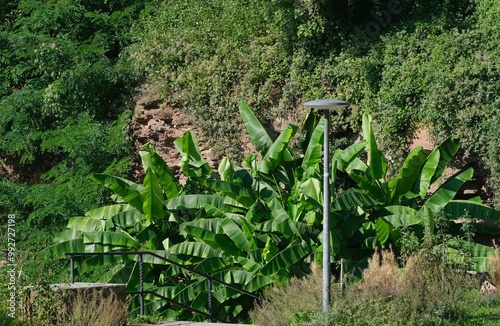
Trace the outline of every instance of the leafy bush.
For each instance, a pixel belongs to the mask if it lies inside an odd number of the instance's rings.
[[[126,63],[119,63],[118,54],[129,41],[126,33],[119,33],[120,29],[129,27],[143,5],[142,0],[130,5],[122,1],[108,1],[100,3],[75,0],[69,1],[51,1],[46,4],[29,0],[7,1],[5,17],[0,26],[0,86],[0,156],[6,168],[1,186],[7,200],[0,204],[1,210],[10,211],[17,209],[21,219],[29,223],[41,225],[55,224],[73,214],[97,205],[103,201],[102,190],[98,190],[88,177],[90,171],[110,169],[119,174],[128,174],[130,167],[131,144],[128,127],[132,115],[125,107],[125,102],[135,78]]]
[[[360,120],[360,110],[372,114],[383,139],[383,147],[389,154],[390,159],[399,164],[418,128],[425,127],[432,131],[435,143],[439,143],[449,136],[456,138],[464,145],[464,154],[472,160],[477,156],[491,172],[484,198],[490,202],[499,182],[500,175],[498,142],[498,82],[498,20],[493,19],[498,13],[494,0],[468,1],[441,1],[433,2],[400,0],[385,24],[367,35],[366,28],[373,27],[377,20],[373,15],[388,10],[388,1],[350,1],[348,5],[332,1],[319,0],[254,3],[235,0],[201,6],[194,2],[190,5],[168,1],[145,12],[134,32],[137,43],[127,49],[130,59],[140,71],[145,71],[150,82],[162,85],[164,102],[183,107],[195,116],[206,137],[221,152],[232,153],[237,159],[240,145],[233,140],[242,133],[235,113],[237,100],[244,98],[252,105],[259,108],[256,113],[270,131],[282,121],[299,122],[306,113],[301,108],[301,103],[314,98],[340,98],[351,102],[352,112],[345,117],[346,126],[355,126]]]

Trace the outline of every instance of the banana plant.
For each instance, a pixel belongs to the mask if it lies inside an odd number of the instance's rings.
[[[337,240],[346,246],[357,247],[360,240],[363,248],[371,249],[379,245],[397,244],[403,229],[409,229],[421,235],[432,235],[435,231],[435,218],[440,214],[444,214],[455,223],[471,222],[480,225],[484,220],[500,221],[500,213],[474,199],[468,200],[454,200],[460,189],[473,175],[472,168],[461,171],[450,177],[432,193],[430,189],[443,174],[446,167],[460,148],[459,144],[448,138],[433,151],[428,151],[419,146],[410,152],[398,173],[393,178],[389,179],[387,160],[378,148],[371,125],[371,117],[365,114],[363,118],[363,148],[359,143],[334,154],[339,172],[346,173],[358,186],[348,190],[333,201],[334,219],[333,227],[338,230]],[[487,269],[485,256],[492,248],[474,244],[473,259],[477,270]],[[360,159],[360,149],[365,151],[368,158],[366,163]],[[499,229],[493,226],[482,231],[498,234]],[[468,219],[460,219],[467,214]]]
[[[180,167],[187,179],[186,184],[180,184],[154,148],[148,144],[140,154],[146,177],[141,184],[110,175],[94,174],[93,179],[112,191],[115,204],[95,209],[80,217],[71,218],[67,229],[55,238],[56,243],[51,249],[59,258],[69,252],[96,252],[135,250],[147,250],[248,291],[257,293],[272,283],[284,281],[307,272],[308,262],[319,245],[317,228],[320,212],[311,200],[319,195],[312,178],[319,162],[314,156],[323,135],[316,131],[311,139],[311,149],[304,160],[291,151],[288,146],[298,128],[290,125],[273,141],[248,107],[242,102],[241,114],[253,142],[259,150],[260,161],[255,154],[245,160],[246,167],[235,166],[227,157],[220,162],[217,173],[202,159],[195,135],[188,132],[174,141],[182,157]],[[207,285],[204,279],[148,256],[144,256],[145,288],[203,311],[207,310]],[[114,256],[92,256],[77,262],[78,272],[83,273],[98,265],[108,265],[109,269],[99,281],[125,282],[129,290],[137,290],[137,258],[131,255]],[[232,290],[213,284],[214,300],[214,314],[220,319],[240,321],[245,319],[253,301]],[[171,318],[186,318],[186,309],[172,307],[166,308],[165,303],[147,295],[146,313],[161,310]],[[301,164],[310,176],[297,178]],[[132,301],[132,309],[137,309],[137,302]]]

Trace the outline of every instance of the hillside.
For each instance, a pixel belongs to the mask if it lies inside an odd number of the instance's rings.
[[[302,103],[315,98],[339,98],[352,104],[342,116],[333,117],[331,148],[344,148],[358,138],[363,113],[371,114],[381,150],[396,171],[415,142],[426,140],[435,146],[450,136],[463,144],[457,160],[451,163],[454,168],[473,166],[477,172],[466,196],[479,195],[484,203],[500,208],[500,117],[500,7],[497,0],[424,1],[334,0],[274,1],[221,0],[163,1],[152,0],[64,1],[5,0],[0,9],[0,212],[3,220],[6,214],[16,214],[22,226],[19,241],[26,244],[26,252],[38,252],[52,242],[52,234],[65,227],[69,219],[111,202],[111,193],[91,179],[92,173],[101,172],[141,182],[138,152],[146,142],[155,145],[179,177],[178,156],[172,140],[191,129],[202,142],[203,156],[215,167],[226,154],[239,164],[251,150],[238,110],[238,101],[245,100],[273,138],[289,123],[301,126],[308,113]],[[428,130],[428,137],[418,139],[421,130]],[[30,269],[40,268],[32,260]],[[299,149],[298,139],[291,147]]]

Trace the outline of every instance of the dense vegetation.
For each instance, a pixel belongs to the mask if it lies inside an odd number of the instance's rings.
[[[53,273],[45,273],[53,282],[68,274],[58,263],[32,260],[50,242],[53,233],[64,228],[71,217],[81,216],[113,201],[106,180],[91,180],[91,173],[132,179],[132,161],[138,158],[130,131],[133,115],[130,105],[137,89],[156,89],[164,104],[178,107],[193,115],[202,135],[216,150],[222,163],[229,164],[230,159],[221,160],[226,153],[232,156],[235,166],[243,165],[242,153],[244,129],[237,102],[246,100],[266,129],[268,138],[259,150],[263,158],[270,142],[285,137],[296,160],[306,153],[306,146],[292,137],[296,129],[287,123],[301,125],[308,113],[301,103],[314,98],[339,98],[351,102],[351,110],[335,117],[333,147],[347,147],[352,141],[351,133],[359,133],[363,114],[370,113],[380,148],[389,162],[389,170],[370,172],[388,182],[375,185],[363,166],[339,168],[345,173],[339,183],[367,196],[364,208],[377,214],[346,212],[368,220],[363,238],[343,237],[334,248],[337,258],[359,244],[362,249],[358,257],[365,257],[374,247],[399,242],[398,227],[412,227],[418,236],[426,226],[418,208],[426,206],[426,193],[417,191],[412,179],[396,198],[389,197],[386,186],[403,174],[410,158],[421,163],[429,159],[426,152],[409,153],[408,146],[420,126],[429,129],[437,146],[450,148],[451,138],[462,144],[459,155],[468,162],[478,160],[489,176],[482,199],[500,209],[500,201],[494,195],[500,188],[500,49],[499,7],[496,0],[443,0],[430,3],[423,0],[301,0],[247,1],[192,0],[188,2],[149,0],[44,0],[5,0],[0,9],[0,210],[2,222],[7,214],[17,214],[17,239],[28,283],[36,277],[35,269],[50,269]],[[277,172],[275,180],[262,180],[279,193],[269,213],[275,217],[278,203],[312,225],[318,224],[316,204],[311,196],[299,198],[293,182],[305,182],[304,175],[289,172]],[[193,173],[189,155],[183,160],[183,172],[195,180],[180,191],[182,195],[222,191],[219,184],[205,184],[207,180],[227,177],[208,168]],[[292,228],[277,238],[261,236],[254,245],[265,245],[268,255],[298,243]],[[405,222],[395,227],[395,220],[381,218],[391,204],[404,205]],[[170,222],[157,229],[157,243],[149,243],[151,249],[178,231]],[[309,253],[319,249],[316,236],[302,240]],[[302,266],[281,280],[307,271],[302,252],[295,256]],[[193,144],[191,136],[184,136],[179,145],[181,152]],[[268,173],[282,157],[270,157],[264,172]],[[460,184],[471,178],[469,171],[454,176]],[[300,132],[308,141],[314,126],[310,124]],[[305,218],[296,209],[302,205],[311,211]],[[250,203],[248,198],[239,214],[247,215]],[[152,183],[153,173],[146,170],[144,182]],[[257,161],[246,159],[247,168],[252,171]],[[315,181],[308,181],[303,188],[314,191]],[[201,237],[184,230],[186,239]],[[445,213],[457,216],[457,210],[449,207]],[[416,197],[405,196],[403,190],[413,191]],[[166,204],[165,211],[175,210],[172,204]],[[496,214],[487,213],[479,218],[490,218]],[[194,219],[189,210],[180,212]],[[129,180],[142,186],[144,180]],[[173,242],[181,242],[184,238],[175,236]],[[281,149],[289,147],[281,140]],[[346,229],[356,227],[345,222]],[[148,221],[144,226],[150,232]]]

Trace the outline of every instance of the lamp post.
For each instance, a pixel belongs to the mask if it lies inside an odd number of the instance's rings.
[[[329,119],[330,111],[337,111],[340,113],[341,110],[349,105],[349,102],[334,99],[330,100],[314,100],[304,103],[304,106],[323,110],[324,124],[324,156],[323,193],[323,310],[325,313],[328,309],[330,304],[330,228],[329,224],[330,210],[330,193],[329,174],[330,166],[329,143]]]

